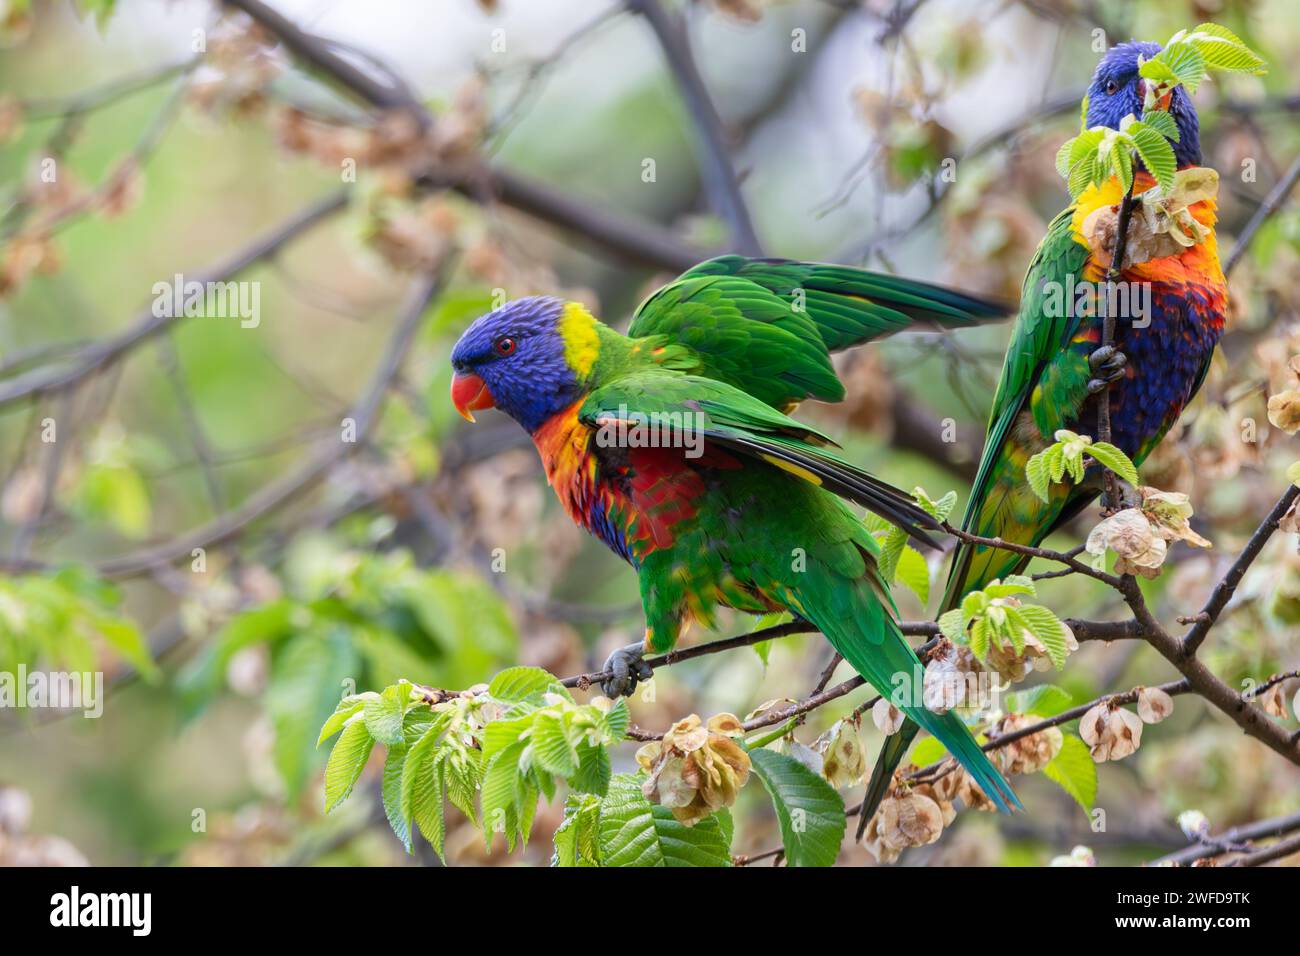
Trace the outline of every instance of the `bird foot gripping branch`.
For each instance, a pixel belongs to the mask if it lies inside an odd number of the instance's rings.
[[[626,696],[631,696],[640,681],[650,680],[653,676],[653,668],[644,660],[645,648],[643,643],[638,642],[617,649],[606,660],[602,669],[612,675],[601,682],[601,688],[605,695],[615,699]]]

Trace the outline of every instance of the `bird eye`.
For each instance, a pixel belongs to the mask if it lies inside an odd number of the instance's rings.
[[[1118,81],[1112,79],[1107,81],[1105,91],[1108,95],[1114,95],[1120,88]]]
[[[494,341],[493,348],[497,355],[503,357],[507,357],[515,352],[517,345],[516,341],[512,338],[508,336],[501,336]]]

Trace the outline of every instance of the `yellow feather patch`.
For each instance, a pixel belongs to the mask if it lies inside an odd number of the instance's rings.
[[[822,481],[818,476],[807,470],[797,465],[763,453],[761,457],[766,461],[773,465],[801,478],[815,485],[821,485]]]
[[[564,307],[558,329],[565,344],[565,357],[568,364],[580,377],[584,377],[590,373],[599,355],[599,340],[596,328],[596,320],[580,303],[568,302]]]

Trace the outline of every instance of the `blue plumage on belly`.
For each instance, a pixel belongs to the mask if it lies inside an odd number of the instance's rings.
[[[1154,439],[1175,422],[1200,382],[1223,329],[1223,317],[1209,293],[1194,286],[1157,284],[1151,294],[1151,322],[1145,329],[1132,326],[1120,319],[1117,330],[1117,344],[1128,358],[1128,376],[1111,390],[1112,442],[1139,463]]]

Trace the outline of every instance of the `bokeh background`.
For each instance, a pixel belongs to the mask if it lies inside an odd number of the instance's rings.
[[[109,695],[101,718],[0,711],[0,862],[432,864],[427,848],[407,857],[384,823],[373,772],[343,809],[324,817],[315,734],[343,688],[378,689],[402,676],[438,687],[465,688],[518,661],[566,675],[588,670],[642,631],[634,574],[561,514],[522,432],[494,412],[472,429],[449,406],[447,352],[461,329],[501,291],[578,297],[615,325],[674,271],[731,243],[705,182],[698,133],[656,37],[642,17],[607,2],[281,0],[273,5],[300,25],[386,63],[435,114],[444,182],[412,183],[402,124],[384,124],[213,2],[0,0],[0,662],[88,661],[105,671]],[[1052,157],[1078,124],[1078,101],[1105,42],[1166,37],[1209,17],[1232,27],[1273,66],[1268,76],[1217,79],[1198,92],[1206,162],[1222,172],[1220,242],[1225,252],[1300,151],[1300,90],[1290,65],[1300,58],[1300,22],[1288,0],[1171,2],[902,0],[853,3],[722,0],[675,5],[719,117],[756,234],[768,254],[860,264],[1013,298],[1045,225],[1068,198]],[[1191,613],[1276,495],[1297,446],[1267,422],[1266,395],[1291,386],[1285,360],[1297,352],[1300,214],[1286,205],[1269,218],[1232,274],[1232,328],[1204,392],[1143,476],[1161,488],[1190,492],[1210,553],[1180,548],[1147,593],[1158,607]],[[1103,833],[1059,790],[1038,777],[1018,783],[1031,813],[1006,821],[965,813],[938,844],[906,854],[901,864],[1042,864],[1084,842],[1106,863],[1139,862],[1187,843],[1172,822],[1181,810],[1201,809],[1217,828],[1300,809],[1300,773],[1189,697],[1130,760],[1100,766]],[[1008,330],[1001,325],[943,337],[917,332],[841,358],[848,402],[801,412],[842,438],[850,456],[901,487],[965,496]],[[655,701],[632,700],[633,721],[656,729],[687,713],[748,712],[766,700],[804,695],[830,657],[818,635],[781,639],[766,662],[747,648],[661,671]],[[1231,683],[1300,665],[1300,565],[1293,535],[1279,535],[1250,574],[1239,607],[1206,647],[1206,660]],[[260,286],[261,324],[201,315],[137,336],[157,283],[219,267],[309,208],[319,217],[239,274]],[[1170,677],[1156,653],[1131,643],[1085,645],[1054,680],[1081,700]],[[456,864],[545,864],[559,809],[540,810],[537,837],[522,853],[485,852],[478,831],[455,815],[447,849]],[[1042,600],[1065,617],[1119,614],[1115,595],[1074,578],[1043,583]],[[737,852],[762,852],[780,841],[770,806],[752,784],[737,805]],[[854,695],[814,713],[798,736],[806,743],[862,701]],[[431,305],[406,322],[421,274],[450,269]],[[377,415],[353,446],[340,443],[342,422],[373,402]],[[501,174],[544,189],[547,203],[502,186]],[[905,617],[929,616],[916,595],[898,588]],[[1059,536],[1064,548],[1080,543],[1092,518]],[[868,720],[861,731],[871,757],[881,738]],[[39,440],[44,418],[57,421],[58,442]],[[351,54],[363,70],[392,82],[370,59]],[[632,238],[611,242],[607,221],[621,223]],[[871,862],[864,850],[846,846],[843,862]],[[382,377],[396,341],[402,368]],[[955,422],[956,443],[940,440],[944,419]],[[130,643],[135,628],[157,670]]]

